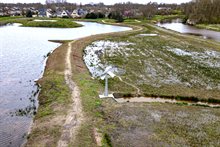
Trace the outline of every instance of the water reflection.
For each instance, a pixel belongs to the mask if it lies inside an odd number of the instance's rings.
[[[182,23],[180,19],[176,19],[178,20],[173,20],[170,22],[165,22],[157,23],[158,26],[163,27],[167,29],[173,30],[181,33],[188,34],[192,35],[201,36],[205,39],[212,39],[216,41],[220,42],[220,32],[218,32],[210,30],[203,29],[199,29],[193,26],[187,25]]]

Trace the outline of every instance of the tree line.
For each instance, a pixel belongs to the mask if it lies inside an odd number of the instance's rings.
[[[215,24],[220,23],[220,0],[195,0],[194,2],[186,3],[181,5],[183,11],[186,16],[186,20],[187,19],[191,21],[196,24],[197,23],[211,23]]]

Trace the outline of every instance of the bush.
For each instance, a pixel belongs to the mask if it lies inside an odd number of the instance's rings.
[[[26,14],[26,17],[32,17],[33,13],[32,14],[31,10],[28,10]]]
[[[99,12],[96,13],[92,12],[93,13],[88,13],[85,18],[90,19],[104,18],[105,18],[105,15],[103,13]]]
[[[115,19],[117,23],[118,22],[123,22],[124,20],[123,15],[118,11],[114,11],[116,12],[111,12],[108,16],[109,19]]]
[[[93,11],[92,13],[88,13],[85,18],[90,19],[97,19],[98,18],[97,13],[96,15]]]

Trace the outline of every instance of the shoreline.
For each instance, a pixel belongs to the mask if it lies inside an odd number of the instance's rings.
[[[51,42],[62,43],[58,48],[54,49],[52,53],[51,53],[46,61],[46,65],[43,74],[43,76],[36,81],[41,85],[42,90],[41,90],[37,99],[38,99],[39,104],[37,113],[33,119],[33,124],[29,127],[31,128],[27,137],[27,141],[22,145],[27,146],[39,145],[39,141],[41,141],[40,145],[45,146],[47,146],[48,142],[52,145],[57,145],[57,141],[59,140],[62,130],[62,126],[70,106],[68,103],[71,101],[70,98],[70,92],[67,84],[63,85],[64,87],[68,89],[68,102],[66,107],[64,104],[65,109],[60,112],[56,112],[57,114],[49,114],[42,117],[41,110],[45,106],[41,104],[43,102],[41,102],[44,97],[44,95],[45,91],[43,90],[45,86],[45,82],[48,80],[46,79],[55,76],[53,75],[60,76],[65,82],[64,76],[65,58],[63,58],[67,52],[68,44],[70,43],[72,48],[72,44],[76,44],[75,43],[74,41],[64,41],[56,40]],[[53,126],[46,129],[48,130],[52,130],[56,129],[55,136],[51,138],[52,134],[49,140],[42,141],[44,135],[49,135],[50,133],[46,131],[48,133],[43,133],[45,128],[44,126],[41,130],[41,126],[43,126],[49,122],[44,122],[48,119],[52,119],[51,118],[56,120],[58,122],[56,122],[58,126]],[[123,26],[130,27],[135,30],[131,30],[119,32],[100,34],[77,39],[76,41],[79,41],[87,38],[91,38],[91,43],[94,38],[94,37],[99,36],[98,38],[103,38],[107,35],[112,35],[131,32],[136,31],[136,27],[140,29],[140,27],[125,25],[123,24],[118,26]],[[54,63],[57,57],[61,58],[58,54],[62,54],[62,62],[57,62],[57,64]],[[56,118],[58,117],[62,119],[58,121]],[[52,80],[49,80],[49,82],[53,82],[53,78]],[[61,116],[56,116],[59,115]]]

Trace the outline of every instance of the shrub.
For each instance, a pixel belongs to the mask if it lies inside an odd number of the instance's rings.
[[[26,17],[32,17],[33,13],[32,14],[31,10],[28,10],[26,14]]]

